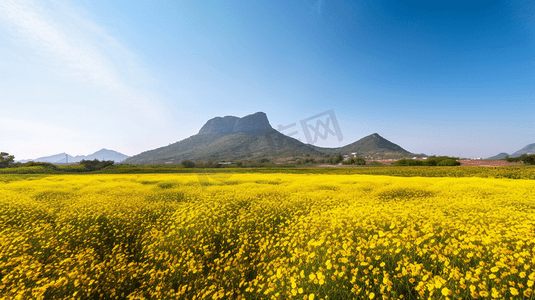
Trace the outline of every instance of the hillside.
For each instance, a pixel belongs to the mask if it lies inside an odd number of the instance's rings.
[[[497,160],[503,159],[507,156],[514,158],[518,157],[524,154],[535,154],[535,143],[531,144],[530,144],[515,152],[511,154],[510,155],[504,152],[498,154],[494,156],[487,158],[490,159],[499,159]]]
[[[535,154],[535,143],[531,144],[530,144],[517,151],[512,154],[511,153],[511,157],[518,157],[524,154]]]
[[[500,153],[494,156],[488,158],[486,159],[493,160],[500,160],[505,159],[508,155],[509,157],[509,154],[504,152]]]
[[[387,140],[375,133],[343,147],[335,148],[325,148],[306,144],[285,135],[275,130],[270,124],[265,113],[259,112],[241,118],[233,116],[217,117],[208,120],[201,128],[198,133],[185,139],[166,146],[144,152],[125,160],[125,164],[178,163],[183,160],[202,161],[223,161],[246,160],[264,158],[275,159],[291,159],[301,157],[323,157],[335,154],[346,154],[357,153],[364,156],[369,156],[408,157],[414,155],[401,147]]]
[[[337,148],[333,148],[326,151],[342,153],[344,154],[351,153],[356,153],[360,156],[375,156],[379,155],[396,156],[409,156],[412,154],[398,145],[393,143],[382,137],[378,133],[374,133],[355,142],[345,146]]]

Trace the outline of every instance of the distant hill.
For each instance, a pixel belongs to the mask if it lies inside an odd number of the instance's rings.
[[[19,162],[25,163],[26,162],[32,161],[37,162],[41,162],[54,163],[58,162],[63,161],[63,164],[66,160],[66,154],[68,157],[69,161],[73,161],[71,160],[75,157],[69,155],[65,153],[59,153],[61,154],[57,154],[49,156],[37,158],[36,159],[20,160]]]
[[[518,157],[524,154],[535,154],[535,143],[531,144],[530,144],[517,151],[512,154],[511,153],[511,157]]]
[[[501,152],[503,153],[500,153],[494,156],[488,158],[486,159],[495,160],[501,160],[507,158],[505,157],[510,155],[507,153]]]
[[[339,148],[335,148],[331,151],[343,153],[356,153],[360,156],[388,155],[403,156],[409,156],[412,154],[398,145],[391,142],[382,137],[378,133],[374,133],[355,142],[345,146]]]
[[[50,156],[42,157],[34,159],[24,160],[19,161],[23,163],[31,161],[37,162],[60,163],[66,163],[68,158],[68,163],[74,163],[79,162],[82,160],[92,160],[96,159],[101,160],[110,160],[116,162],[116,163],[121,162],[129,157],[119,152],[112,150],[104,149],[104,148],[94,153],[86,156],[72,156],[65,153],[62,153]]]
[[[183,160],[202,161],[223,161],[246,160],[262,158],[278,159],[283,158],[312,157],[321,157],[336,154],[350,154],[356,152],[360,155],[378,155],[393,157],[409,157],[414,155],[399,146],[383,138],[379,134],[375,133],[347,146],[336,148],[325,148],[306,144],[276,131],[270,124],[265,113],[259,112],[241,118],[233,116],[217,117],[208,120],[196,134],[185,139],[163,147],[147,151],[126,159],[123,163],[130,164],[179,163]]]
[[[506,156],[512,157],[513,158],[518,157],[524,154],[535,154],[535,143],[531,144],[530,144],[515,152],[509,155],[510,154],[505,153],[501,153],[497,155],[487,158],[489,159],[505,159]]]

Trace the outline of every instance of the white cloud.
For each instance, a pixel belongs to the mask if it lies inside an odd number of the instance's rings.
[[[4,20],[5,27],[16,41],[28,46],[48,64],[52,65],[53,71],[61,75],[66,79],[92,90],[97,90],[105,96],[94,101],[114,102],[124,109],[129,113],[139,114],[140,117],[154,121],[163,120],[163,114],[160,103],[152,93],[140,87],[140,83],[146,80],[147,76],[137,62],[135,55],[120,43],[117,39],[96,23],[84,16],[84,12],[72,6],[68,2],[58,1],[44,3],[39,0],[0,0],[0,21]]]

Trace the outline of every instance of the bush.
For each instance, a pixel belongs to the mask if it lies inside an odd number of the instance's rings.
[[[35,162],[32,161],[21,164],[21,166],[28,167],[39,166],[46,167],[54,169],[57,169],[57,166],[51,163],[45,162]]]
[[[392,163],[391,165],[396,166],[422,166],[424,165],[423,161],[410,159],[401,159],[397,161]]]
[[[357,158],[349,158],[348,160],[341,162],[345,165],[366,165],[366,163],[365,159],[360,157],[355,157]]]
[[[182,162],[181,160],[181,165],[186,168],[193,168],[197,165],[195,163],[189,160],[183,160]]]
[[[453,157],[449,157],[445,156],[437,157],[433,156],[425,160],[403,159],[401,159],[391,164],[394,166],[457,166],[462,165],[456,160],[459,158]]]
[[[304,159],[299,159],[297,162],[297,164],[312,164],[316,163],[316,160],[312,158],[308,158]]]
[[[522,161],[524,164],[529,165],[535,165],[535,155],[522,154],[521,156],[513,158],[508,157],[507,155],[506,160],[506,161],[511,162],[517,162]]]
[[[9,154],[5,152],[1,152],[0,155],[0,168],[6,168],[12,164],[13,164],[14,160],[14,156]]]
[[[457,166],[461,165],[461,163],[454,159],[446,159],[439,161],[437,164],[437,166]]]
[[[324,163],[328,164],[335,165],[341,162],[343,162],[343,157],[340,153],[339,155],[329,156],[331,157],[326,157],[326,158],[319,161],[317,162],[320,163]]]
[[[88,171],[93,171],[100,170],[106,167],[110,166],[114,164],[114,161],[100,161],[97,159],[93,159],[95,160],[82,160],[80,161],[80,165],[84,166]]]
[[[535,165],[535,155],[526,155],[523,159],[524,164],[531,165]]]

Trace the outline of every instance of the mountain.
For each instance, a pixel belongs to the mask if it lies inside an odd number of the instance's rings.
[[[535,154],[535,143],[531,144],[530,144],[515,152],[508,156],[513,158],[518,157],[524,154]],[[500,160],[501,159],[505,159],[505,158],[508,154],[503,152],[499,154],[488,158],[489,159],[496,159]]]
[[[240,118],[232,116],[218,117],[208,120],[202,127],[197,134],[167,146],[143,152],[128,159],[122,163],[135,164],[141,164],[174,162],[178,163],[183,160],[204,161],[217,161],[264,158],[265,157],[305,155],[323,155],[315,147],[301,142],[293,138],[286,136],[272,128],[265,113],[259,112]]]
[[[274,130],[269,123],[266,113],[258,112],[257,113],[246,116],[242,118],[234,117],[235,116],[217,117],[211,119],[201,128],[198,134],[203,134],[216,133],[220,135],[226,135],[240,133],[245,133],[251,135],[261,135]]]
[[[166,146],[144,152],[122,161],[127,164],[177,163],[183,160],[202,161],[222,161],[245,160],[264,158],[275,159],[289,159],[299,157],[319,157],[337,154],[348,154],[356,152],[361,155],[375,156],[379,155],[391,157],[409,157],[414,155],[375,133],[349,145],[337,148],[325,148],[306,144],[285,135],[277,131],[271,126],[265,113],[259,112],[240,118],[234,116],[216,117],[209,120],[202,126],[198,133],[185,139]]]
[[[531,144],[530,144],[517,151],[512,154],[511,153],[511,157],[518,157],[522,155],[523,154],[535,154],[535,143]]]
[[[65,153],[61,153],[59,154],[43,157],[42,157],[35,159],[31,159],[18,161],[23,163],[31,161],[37,162],[41,162],[54,163],[61,162],[65,163],[66,159],[66,155],[67,156],[69,161],[73,161],[71,160],[75,157],[69,155]]]
[[[345,146],[339,148],[335,148],[334,151],[342,153],[356,153],[360,156],[373,156],[378,154],[381,155],[409,156],[412,154],[398,145],[391,142],[382,137],[378,133],[374,133],[355,142]]]
[[[96,159],[101,160],[111,160],[115,162],[121,162],[130,156],[128,156],[113,150],[104,149],[104,148],[94,153],[84,156],[72,156],[65,153],[58,154],[50,156],[37,158],[35,159],[23,160],[19,161],[23,163],[31,161],[37,162],[60,163],[66,163],[68,158],[68,163],[74,163],[79,162],[82,160],[92,160]]]
[[[494,156],[488,158],[486,159],[495,160],[500,160],[505,159],[506,156],[510,156],[509,155],[508,153],[501,152],[503,153],[500,153]]]

